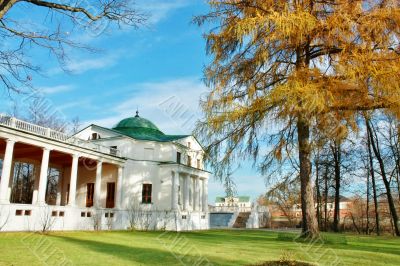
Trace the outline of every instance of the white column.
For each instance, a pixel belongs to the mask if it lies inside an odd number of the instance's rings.
[[[207,212],[208,210],[208,179],[203,179],[202,185],[203,185],[202,202],[202,210],[203,212]]]
[[[6,204],[10,203],[9,195],[8,191],[9,183],[11,172],[13,156],[14,147],[15,141],[11,140],[7,140],[7,142],[3,164],[1,179],[0,184],[0,203],[2,204]]]
[[[117,180],[116,197],[116,207],[117,209],[121,209],[122,205],[122,184],[124,169],[122,166],[118,166],[118,176]]]
[[[179,184],[179,176],[173,171],[171,171],[172,186],[171,191],[171,200],[172,198],[171,205],[171,209],[174,210],[178,210],[178,200],[179,194],[178,196],[179,190],[178,188]]]
[[[199,211],[200,197],[199,199],[200,194],[199,187],[199,179],[198,177],[194,177],[194,193],[193,208],[195,211]]]
[[[73,156],[71,171],[70,186],[69,196],[69,200],[68,205],[71,206],[75,206],[76,195],[77,183],[78,171],[79,155],[75,154]]]
[[[39,184],[38,191],[38,195],[36,204],[40,205],[44,205],[46,204],[45,200],[47,184],[49,163],[50,153],[51,150],[47,148],[43,148],[43,152],[41,166],[40,171]]]
[[[102,161],[98,161],[97,163],[96,174],[95,186],[94,197],[94,206],[98,208],[101,207],[101,198],[100,200],[101,194],[101,187],[102,169]]]
[[[185,175],[184,178],[185,182],[184,187],[184,208],[182,208],[186,211],[188,210],[189,206],[189,191],[190,181],[190,177],[189,175]]]

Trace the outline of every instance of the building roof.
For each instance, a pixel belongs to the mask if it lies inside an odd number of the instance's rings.
[[[216,198],[215,202],[218,203],[224,203],[225,202],[225,198],[223,197],[216,197]]]
[[[139,117],[138,112],[137,112],[136,116],[127,118],[120,121],[113,129],[114,130],[124,135],[140,140],[146,140],[164,142],[172,141],[184,138],[191,135],[167,135],[160,131],[155,124],[148,120],[144,118]]]
[[[249,202],[250,201],[250,197],[248,196],[239,196],[239,202]]]

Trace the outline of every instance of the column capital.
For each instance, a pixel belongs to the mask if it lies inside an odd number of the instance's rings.
[[[8,138],[7,140],[6,138],[6,143],[9,144],[15,144],[17,141],[13,139]]]
[[[72,158],[78,158],[79,160],[80,154],[78,153],[72,153],[74,154],[70,154]]]
[[[41,147],[43,151],[51,151],[54,149],[47,147]]]

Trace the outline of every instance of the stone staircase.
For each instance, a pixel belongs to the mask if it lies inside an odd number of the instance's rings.
[[[249,212],[240,212],[233,226],[233,228],[246,228],[246,224],[249,218],[251,213]]]

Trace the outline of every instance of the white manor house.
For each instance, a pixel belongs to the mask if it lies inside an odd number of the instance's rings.
[[[111,129],[92,124],[71,137],[60,132],[33,124],[5,115],[0,115],[0,165],[1,169],[0,192],[0,230],[8,231],[59,230],[127,229],[131,228],[150,230],[162,229],[179,231],[209,228],[208,200],[208,180],[211,174],[205,170],[203,163],[204,151],[196,139],[189,135],[167,135],[162,132],[150,121],[140,117],[137,112],[136,116],[124,119]]]

